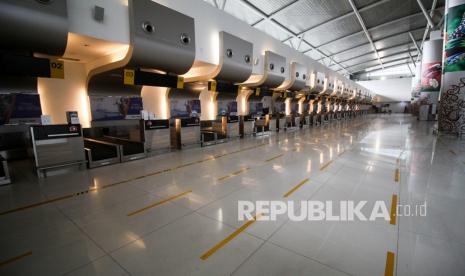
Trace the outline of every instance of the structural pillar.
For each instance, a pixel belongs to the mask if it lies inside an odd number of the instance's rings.
[[[445,9],[446,13],[444,46],[443,77],[443,84],[441,90],[439,116],[439,121],[438,123],[439,131],[460,134],[465,132],[465,47],[462,46],[465,44],[465,0],[448,0]]]
[[[442,56],[443,42],[440,31],[435,31],[430,33],[430,40],[425,42],[423,48],[423,52],[421,66],[421,81],[419,105],[420,103],[419,116],[419,120],[436,120],[438,102],[442,77]]]

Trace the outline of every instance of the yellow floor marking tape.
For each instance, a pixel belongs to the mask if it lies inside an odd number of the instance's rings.
[[[393,195],[392,196],[391,206],[390,219],[390,224],[392,225],[396,225],[396,221],[397,207],[397,195],[395,194]]]
[[[30,256],[32,255],[32,251],[28,251],[22,254],[0,262],[0,267],[4,266],[17,261],[25,257]]]
[[[241,174],[251,169],[248,167],[245,168],[241,169],[225,176],[218,178],[218,181],[222,181],[229,178],[240,175]]]
[[[328,167],[328,166],[332,164],[333,160],[330,161],[323,165],[320,169],[320,171],[322,171]]]
[[[265,162],[269,162],[281,157],[285,155],[284,154],[280,154],[278,155],[273,157],[266,160],[265,161]]]
[[[298,184],[282,196],[284,197],[285,197],[285,198],[289,196],[298,189],[302,186],[309,181],[309,178],[307,178],[303,180]]]
[[[52,203],[71,198],[77,196],[88,194],[89,192],[93,192],[105,189],[123,184],[128,183],[132,181],[141,179],[152,176],[158,175],[164,173],[175,171],[177,169],[182,168],[209,161],[222,157],[262,147],[269,144],[263,143],[262,144],[256,145],[238,150],[208,158],[176,166],[176,167],[159,170],[154,172],[143,175],[120,181],[113,183],[107,184],[97,188],[92,188],[82,191],[62,196],[39,202],[0,212],[0,216],[16,212],[25,210],[44,205]]]
[[[172,200],[179,198],[188,194],[192,192],[192,190],[188,190],[190,191],[183,192],[181,193],[165,199],[158,202],[154,203],[142,208],[132,212],[128,213],[127,216],[132,216],[138,214],[154,207],[156,207],[166,203]]]
[[[400,180],[400,170],[397,168],[395,171],[394,178],[395,182],[399,182]]]
[[[392,252],[388,251],[387,254],[386,261],[385,272],[385,276],[393,276],[394,274],[394,268],[395,254]]]
[[[257,215],[252,219],[248,221],[239,228],[237,229],[227,237],[223,240],[221,241],[206,252],[201,256],[200,255],[200,259],[205,260],[206,260],[217,251],[223,247],[237,236],[251,225],[257,221],[257,219],[261,216],[259,215],[261,214]]]

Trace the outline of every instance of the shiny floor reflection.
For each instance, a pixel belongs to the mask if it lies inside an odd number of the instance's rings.
[[[409,115],[370,115],[350,121],[334,123],[328,126],[283,132],[267,136],[253,137],[204,148],[194,148],[127,163],[38,180],[26,173],[11,172],[18,181],[11,186],[0,188],[0,275],[348,275],[386,275],[388,251],[394,254],[392,266],[395,275],[465,275],[465,174],[465,142],[449,137],[432,135],[433,122],[417,122]],[[400,204],[419,204],[427,202],[427,217],[398,217],[394,225],[386,221],[366,222],[305,221],[297,222],[281,216],[274,222],[257,221],[247,226],[237,218],[237,200],[318,200],[322,201],[365,200],[370,206],[378,199],[390,203],[394,194]],[[199,257],[216,246],[220,245],[205,261]],[[225,241],[227,237],[237,232],[233,238]]]

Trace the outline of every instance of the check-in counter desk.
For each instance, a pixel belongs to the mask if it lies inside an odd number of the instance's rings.
[[[145,148],[147,153],[160,152],[169,150],[171,146],[170,133],[170,125],[169,120],[141,120],[141,130],[143,130],[143,137],[145,144]]]
[[[0,127],[0,154],[7,160],[11,160],[26,159],[30,157],[30,140],[31,142],[30,133],[30,129],[31,125],[4,125]]]
[[[201,135],[200,118],[175,118],[174,121],[174,125],[171,126],[171,144],[173,148],[181,149],[182,148],[196,145],[200,145],[201,141]]]
[[[132,141],[127,139],[115,137],[108,136],[104,136],[97,139],[97,140],[120,146],[119,147],[120,157],[120,161],[123,162],[130,161],[138,159],[145,158],[146,156],[144,142]]]
[[[85,149],[88,168],[93,168],[113,164],[121,162],[121,149],[120,145],[90,138],[84,138],[84,145]]]
[[[34,126],[30,128],[35,162],[35,167],[39,176],[45,176],[48,170],[63,168],[68,166],[85,164],[86,162],[84,154],[84,144],[81,126],[79,125],[45,125],[43,126]]]
[[[244,116],[244,135],[253,135],[255,132],[255,118],[249,115],[245,115],[247,116]]]
[[[311,124],[311,118],[310,114],[306,113],[308,114],[305,114],[303,115],[304,121],[302,125],[304,127],[309,127]]]
[[[256,119],[255,122],[255,134],[266,134],[264,133],[270,131],[270,124],[271,118],[270,120],[271,115],[267,114],[269,115],[266,115]],[[276,121],[273,122],[276,123]],[[277,125],[273,126],[276,127],[276,126]]]
[[[271,114],[270,114],[268,126],[270,132],[276,132],[278,130],[277,121],[278,120],[276,116],[277,115]]]
[[[0,157],[0,186],[10,184],[11,181],[10,180],[9,170],[7,162],[1,155]]]
[[[240,136],[239,129],[239,117],[237,116],[227,116],[227,137],[230,138],[236,138]]]
[[[201,121],[201,146],[214,145],[212,144],[222,143],[227,140],[227,135],[226,131],[227,117],[223,117],[218,120],[205,121]]]
[[[279,126],[278,130],[286,130],[287,128],[286,120],[286,116],[282,114],[279,114],[278,116]]]

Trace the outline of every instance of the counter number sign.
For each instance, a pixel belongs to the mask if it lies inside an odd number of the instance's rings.
[[[128,69],[124,69],[124,84],[127,85],[134,85],[135,74],[135,70]]]
[[[53,78],[64,79],[64,63],[63,61],[55,60],[50,60],[49,65],[50,63],[50,77]]]

